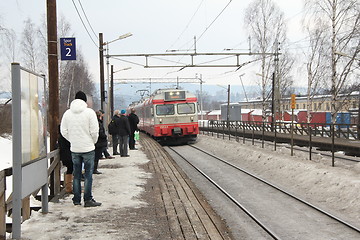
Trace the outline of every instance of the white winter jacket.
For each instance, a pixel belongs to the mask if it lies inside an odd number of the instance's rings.
[[[95,149],[95,143],[97,142],[99,130],[99,126],[96,114],[93,110],[87,107],[87,103],[80,99],[76,99],[71,102],[70,107],[64,114],[62,118],[60,129],[62,135],[70,142],[71,146],[71,152],[80,153],[90,152]]]

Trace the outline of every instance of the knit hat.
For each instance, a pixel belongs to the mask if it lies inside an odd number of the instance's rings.
[[[87,98],[85,93],[81,91],[78,91],[75,96],[75,99],[80,99],[86,102],[87,102]]]
[[[121,109],[121,114],[125,114],[126,112],[127,111],[123,109],[122,111]]]

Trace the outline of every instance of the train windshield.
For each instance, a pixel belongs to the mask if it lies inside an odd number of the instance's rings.
[[[177,106],[177,110],[178,114],[194,114],[195,112],[195,104],[193,103],[184,103],[182,104],[178,104]]]
[[[159,115],[174,115],[174,105],[172,104],[166,104],[164,105],[156,105],[156,114]]]

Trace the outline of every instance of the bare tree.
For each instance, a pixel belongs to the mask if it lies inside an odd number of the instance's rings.
[[[11,76],[10,71],[11,67],[10,63],[15,62],[16,58],[16,48],[17,50],[16,41],[16,36],[15,32],[11,29],[9,29],[4,26],[0,24],[0,50],[2,53],[0,56],[0,68],[4,69],[1,72],[0,78],[1,82],[1,86],[4,91],[11,91]]]
[[[248,27],[252,42],[252,48],[257,52],[262,53],[261,68],[261,81],[260,86],[263,105],[263,121],[266,117],[267,100],[268,101],[270,97],[269,90],[271,91],[272,75],[279,66],[278,63],[279,57],[277,53],[279,49],[279,43],[284,43],[286,39],[286,32],[283,13],[272,0],[255,0],[250,4],[246,10],[245,23]],[[283,61],[282,64],[292,64],[294,61]],[[277,78],[277,84],[279,90],[280,88],[280,82],[285,83]],[[289,69],[287,69],[283,72],[289,74]],[[271,55],[266,55],[266,53],[275,53]],[[280,72],[276,72],[276,76],[279,76]],[[278,100],[281,96],[277,96]]]
[[[35,25],[29,17],[25,22],[24,28],[22,33],[21,46],[23,65],[29,69],[36,72],[38,70],[37,67],[39,58],[38,55],[39,50],[38,47],[38,42],[39,42],[36,34],[37,30]]]
[[[360,52],[360,4],[358,0],[305,0],[305,5],[309,11],[307,14],[309,28],[314,29],[320,22],[324,32],[321,36],[323,44],[326,48],[320,50],[327,54],[327,65],[329,66],[328,71],[324,76],[329,76],[329,84],[331,87],[331,106],[332,122],[335,123],[337,113],[340,109],[342,105],[340,101],[340,93],[342,89],[352,82],[356,81],[354,72],[356,59]]]
[[[309,34],[310,42],[309,48],[307,50],[304,54],[306,58],[307,84],[307,108],[308,112],[307,117],[307,122],[310,123],[311,121],[311,116],[310,112],[318,110],[313,107],[313,103],[312,99],[322,91],[326,88],[326,81],[329,77],[327,70],[327,62],[328,64],[327,55],[328,55],[327,50],[329,49],[325,40],[327,35],[324,25],[319,21],[316,25],[314,29],[310,29],[307,25],[306,30]]]

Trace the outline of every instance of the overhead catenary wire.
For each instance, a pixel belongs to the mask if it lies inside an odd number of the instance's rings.
[[[88,24],[90,27],[93,33],[96,38],[97,40],[98,38],[98,36],[95,32],[87,16],[86,12],[85,12],[81,2],[82,1],[78,0],[81,7],[83,13],[88,23]]]
[[[193,45],[192,44],[192,48],[202,37],[210,28],[215,22],[222,14],[230,4],[233,1],[231,0],[228,3],[215,18],[205,29],[195,41]]]
[[[182,31],[178,37],[174,42],[166,51],[169,51],[181,37],[189,27],[189,26],[197,13],[204,1],[205,0],[202,0],[198,6],[196,10],[185,27],[183,31]]]
[[[96,48],[100,48],[99,47],[94,40],[88,30],[81,16],[75,3],[74,0],[72,0],[73,4],[80,19],[87,33],[91,40],[94,44],[96,47]]]

